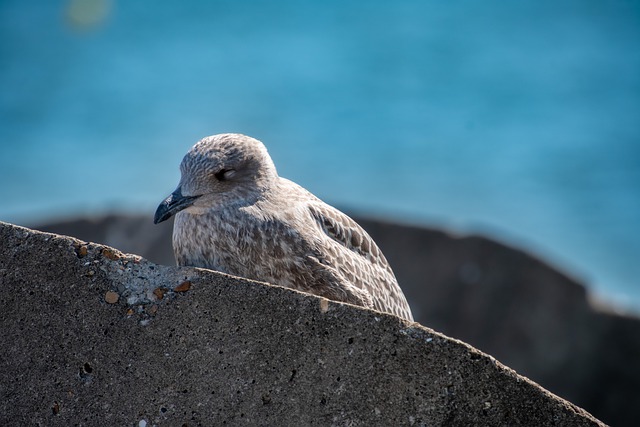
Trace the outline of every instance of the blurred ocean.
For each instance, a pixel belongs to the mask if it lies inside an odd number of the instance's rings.
[[[301,184],[330,203],[354,212],[490,235],[532,251],[586,283],[601,297],[640,312],[640,3],[633,1],[552,0],[504,1],[273,1],[50,1],[1,0],[0,13],[0,220],[29,225],[51,218],[108,211],[151,212],[179,181],[178,165],[184,152],[202,136],[228,131],[250,134],[266,143],[281,174]]]

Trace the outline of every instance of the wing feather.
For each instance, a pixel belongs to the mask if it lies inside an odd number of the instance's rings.
[[[340,211],[325,204],[315,203],[309,206],[312,215],[320,226],[321,230],[330,238],[341,245],[365,258],[371,263],[382,268],[392,275],[393,273],[388,262],[378,247],[373,240],[363,228],[348,216]]]
[[[297,288],[311,287],[308,291],[333,299],[376,309],[382,312],[391,313],[409,320],[413,320],[410,308],[390,266],[383,254],[368,233],[350,217],[319,199],[298,185],[281,177],[280,184],[287,195],[286,200],[279,200],[279,212],[286,216],[288,223],[296,225],[308,246],[303,252],[308,253],[305,262],[309,270],[313,272],[311,278],[303,284],[299,284]]]
[[[325,248],[325,252],[332,254],[331,258],[322,260],[332,271],[336,272],[353,287],[360,289],[369,294],[373,303],[373,307],[381,311],[391,312],[401,317],[412,319],[411,312],[405,297],[400,288],[391,267],[382,253],[371,237],[352,219],[343,213],[319,201],[309,204],[309,211],[324,234],[329,237],[332,244]]]

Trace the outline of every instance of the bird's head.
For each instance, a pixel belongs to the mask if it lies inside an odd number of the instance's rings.
[[[176,190],[159,205],[155,214],[154,223],[159,223],[184,210],[194,214],[199,214],[235,203],[250,203],[258,198],[262,192],[269,188],[277,176],[275,167],[264,145],[256,139],[240,134],[221,134],[207,137],[196,143],[184,157],[180,166],[181,176],[180,182]]]

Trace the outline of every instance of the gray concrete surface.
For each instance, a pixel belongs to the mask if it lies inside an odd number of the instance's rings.
[[[0,426],[42,425],[51,426],[84,425],[157,426],[258,425],[333,425],[340,426],[411,425],[568,425],[583,426],[602,425],[585,411],[557,397],[474,348],[417,324],[391,316],[277,287],[197,269],[160,266],[107,247],[0,223],[0,319],[3,329],[3,344],[0,348]]]
[[[594,302],[583,282],[531,254],[486,237],[455,234],[440,230],[354,216],[380,246],[390,263],[419,323],[466,342],[496,358],[556,394],[582,407],[606,423],[621,427],[640,427],[640,362],[640,318],[636,315],[622,313]],[[103,243],[144,257],[159,264],[175,265],[171,245],[171,223],[153,224],[151,214],[143,215],[111,215],[52,221],[33,227],[45,231],[75,236],[86,240]]]

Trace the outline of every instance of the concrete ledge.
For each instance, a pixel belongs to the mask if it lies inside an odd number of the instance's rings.
[[[251,425],[564,425],[587,426],[603,425],[585,411],[557,397],[474,348],[417,324],[391,316],[285,289],[199,269],[158,266],[134,255],[125,255],[112,248],[0,223],[0,318],[3,328],[3,344],[0,348],[0,425],[103,425],[146,426]]]

